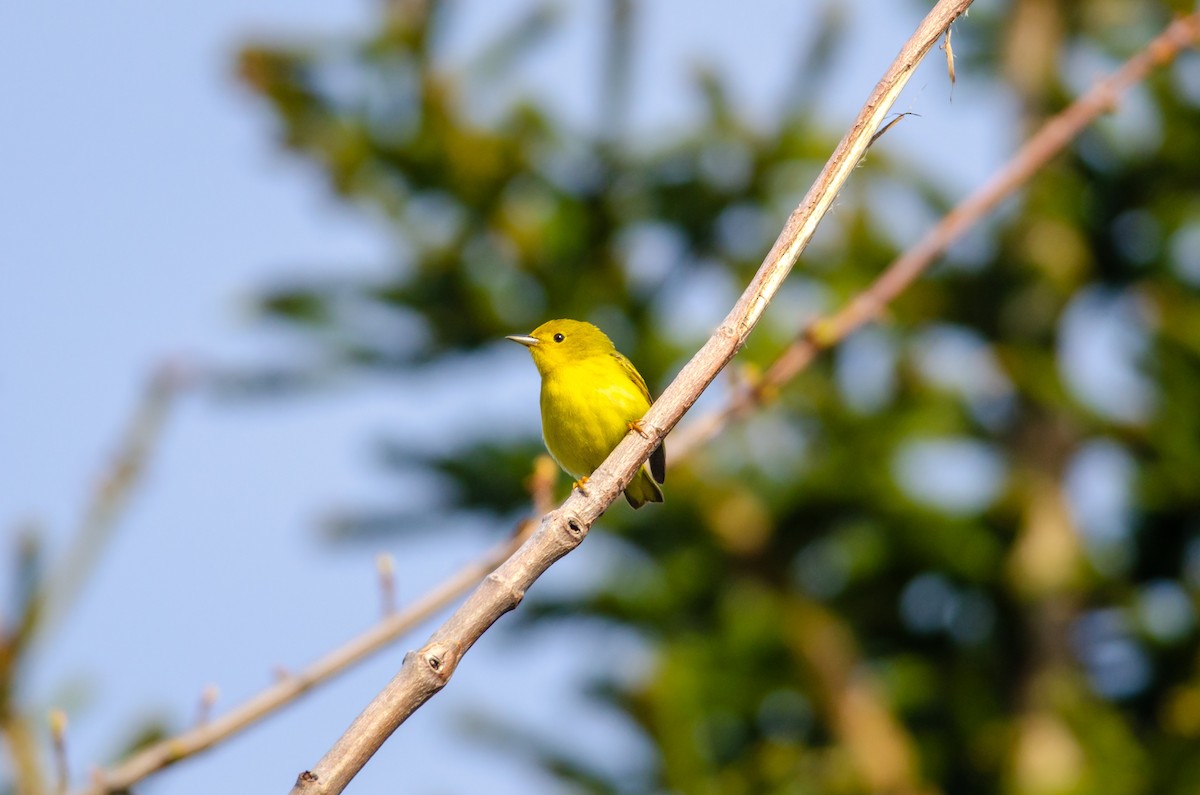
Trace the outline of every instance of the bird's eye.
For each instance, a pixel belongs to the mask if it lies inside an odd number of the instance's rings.
[[[564,335],[561,333],[557,333],[553,335],[553,340],[557,343],[561,343],[564,339]]]

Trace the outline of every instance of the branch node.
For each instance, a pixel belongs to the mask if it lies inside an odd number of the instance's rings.
[[[173,763],[181,760],[185,758],[190,754],[187,745],[173,738],[169,740],[163,755],[165,760],[169,763]]]
[[[1160,67],[1171,62],[1178,56],[1179,48],[1170,42],[1164,41],[1161,37],[1152,42],[1149,48],[1150,55],[1155,65]],[[1192,27],[1197,29],[1193,31],[1193,35],[1200,35],[1200,28],[1195,25],[1194,19]]]
[[[495,589],[508,597],[505,606],[505,611],[513,609],[523,600],[525,591],[514,584],[511,579],[504,577],[494,570],[484,579]]]
[[[298,776],[296,784],[299,786],[306,784],[316,783],[319,780],[317,775],[309,770],[305,770]]]
[[[433,643],[421,650],[420,654],[422,661],[435,680],[434,685],[436,689],[441,689],[448,682],[456,667],[458,656],[455,646],[445,643]]]
[[[738,341],[740,346],[741,335],[736,327],[728,323],[725,323],[718,327],[715,334],[718,337],[731,340]]]
[[[803,339],[813,346],[818,350],[823,350],[827,349],[837,342],[839,334],[834,319],[822,317],[814,320],[803,331]]]
[[[581,542],[586,534],[586,530],[583,525],[577,517],[573,515],[567,515],[565,525],[571,537],[577,542]]]

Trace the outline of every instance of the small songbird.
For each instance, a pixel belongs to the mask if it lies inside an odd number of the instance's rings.
[[[589,323],[566,319],[547,321],[528,335],[513,335],[506,338],[528,347],[541,377],[540,401],[544,443],[562,469],[576,479],[574,486],[583,490],[588,478],[631,429],[642,432],[641,419],[652,403],[644,380],[633,365],[600,329]],[[661,443],[625,489],[626,500],[636,509],[648,502],[663,502],[663,493],[658,484],[665,482],[665,450]]]

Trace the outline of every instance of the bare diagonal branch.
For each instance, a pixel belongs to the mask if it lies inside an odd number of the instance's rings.
[[[877,319],[885,308],[935,262],[954,241],[1028,181],[1051,160],[1062,152],[1089,124],[1114,108],[1122,92],[1173,60],[1179,52],[1200,42],[1200,11],[1177,20],[1112,74],[1099,81],[1062,111],[1048,120],[994,176],[951,210],[913,246],[892,262],[872,284],[834,315],[811,322],[801,335],[776,359],[758,383],[747,385],[723,407],[694,421],[671,440],[676,456],[683,456],[717,434],[732,419],[746,414],[806,368],[821,351],[833,346],[861,327]]]
[[[971,0],[941,0],[908,39],[806,196],[791,216],[755,277],[715,333],[672,382],[643,419],[645,436],[631,432],[589,479],[588,494],[573,493],[559,509],[544,516],[540,527],[508,561],[492,572],[419,651],[408,653],[399,673],[369,705],[318,764],[300,775],[292,794],[339,793],[402,722],[446,684],[465,653],[499,617],[518,605],[528,587],[557,560],[576,547],[658,444],[742,346],[840,190],[866,150],[873,135],[921,59],[933,47],[951,23],[969,7]]]

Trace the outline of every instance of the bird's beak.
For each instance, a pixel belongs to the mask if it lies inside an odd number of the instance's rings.
[[[507,339],[516,342],[527,347],[532,347],[539,344],[538,338],[527,335],[510,335],[505,337]]]

